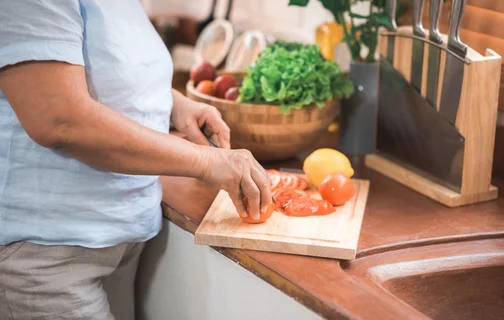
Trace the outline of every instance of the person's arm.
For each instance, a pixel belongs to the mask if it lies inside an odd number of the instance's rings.
[[[85,75],[83,67],[60,62],[31,62],[10,67],[0,73],[0,88],[7,98],[30,138],[42,146],[56,149],[98,169],[120,173],[144,175],[179,175],[193,177],[201,177],[205,168],[203,147],[191,143],[180,138],[152,130],[93,100],[88,93]]]
[[[28,135],[37,143],[45,147],[56,149],[98,169],[127,174],[184,176],[197,178],[228,191],[239,213],[244,216],[247,214],[242,198],[243,194],[249,198],[251,216],[259,217],[259,207],[264,208],[270,203],[271,197],[266,173],[248,151],[219,149],[194,144],[177,137],[152,130],[93,100],[88,93],[84,67],[61,62],[46,61],[21,63],[0,70],[0,89],[5,95]]]

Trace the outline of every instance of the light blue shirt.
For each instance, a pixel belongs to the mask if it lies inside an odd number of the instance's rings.
[[[88,89],[93,99],[119,112],[145,126],[164,133],[168,132],[172,105],[171,80],[173,71],[171,58],[165,46],[153,27],[138,0],[0,0],[0,68],[28,60],[54,60],[85,66]],[[145,241],[159,233],[161,225],[161,184],[158,176],[135,176],[99,171],[66,155],[39,145],[29,138],[4,95],[0,91],[0,244],[24,241],[47,245],[78,245],[92,248],[109,246],[124,242]]]

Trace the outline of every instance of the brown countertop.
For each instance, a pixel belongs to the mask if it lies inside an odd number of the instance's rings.
[[[362,164],[362,159],[355,159],[354,166],[359,177],[367,178],[372,182],[358,247],[357,259],[373,254],[404,248],[423,246],[434,243],[455,242],[477,239],[504,238],[504,197],[500,196],[496,201],[464,207],[451,209],[437,203],[373,171],[366,169]],[[244,267],[322,316],[329,319],[341,318],[384,319],[422,318],[423,314],[413,314],[407,305],[394,302],[384,303],[368,288],[342,269],[343,263],[337,260],[244,250],[216,248],[221,253],[240,263]],[[175,177],[163,177],[163,208],[165,216],[187,231],[194,233],[217,193],[194,179]],[[300,155],[298,159],[276,163],[265,164],[265,167],[287,167],[300,168],[304,155]],[[324,146],[335,147],[337,137],[328,133],[316,148]],[[504,188],[504,181],[494,178],[494,184],[500,188]]]

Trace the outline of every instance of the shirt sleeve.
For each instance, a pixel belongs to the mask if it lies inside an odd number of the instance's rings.
[[[78,0],[0,0],[0,68],[25,61],[33,61],[52,60],[65,62],[78,65],[84,65],[83,50],[83,38],[84,30],[80,7]]]

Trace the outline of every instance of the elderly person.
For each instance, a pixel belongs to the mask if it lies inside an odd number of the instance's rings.
[[[138,0],[0,0],[0,319],[114,319],[103,283],[118,270],[137,262],[144,243],[158,233],[161,227],[161,192],[160,175],[192,177],[229,192],[240,215],[258,218],[260,210],[269,204],[271,196],[265,171],[247,150],[230,150],[230,132],[217,110],[210,106],[192,101],[171,89],[172,63],[169,53],[154,29]],[[170,123],[188,137],[189,141],[168,134]],[[210,147],[202,131],[202,127],[220,145],[220,149]],[[243,195],[249,198],[250,208],[244,208]]]

